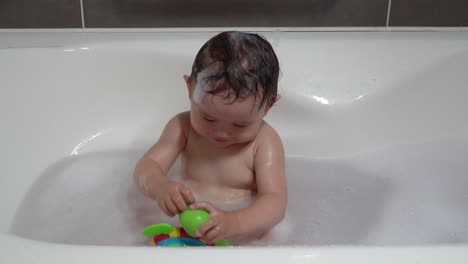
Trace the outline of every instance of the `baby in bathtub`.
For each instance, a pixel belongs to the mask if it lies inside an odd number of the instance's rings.
[[[134,172],[134,180],[141,192],[155,201],[167,216],[175,216],[190,204],[190,208],[203,208],[211,214],[211,218],[198,229],[197,233],[203,241],[210,243],[223,239],[240,242],[260,240],[268,240],[272,228],[284,219],[287,200],[284,161],[284,151],[280,137],[275,131],[263,118],[279,98],[277,92],[279,65],[276,55],[268,41],[256,34],[240,32],[222,32],[212,38],[202,46],[195,58],[190,76],[184,76],[190,102],[190,111],[179,113],[169,120],[158,140],[139,161]],[[182,167],[183,181],[174,181],[166,176],[179,155]],[[244,208],[236,208],[235,204],[244,204],[250,201]]]

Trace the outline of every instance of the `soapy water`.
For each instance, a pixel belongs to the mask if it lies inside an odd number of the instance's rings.
[[[144,227],[157,223],[169,223],[174,226],[181,226],[177,217],[168,217],[161,211],[156,202],[144,196],[134,184],[132,174],[138,158],[142,156],[143,151],[116,151],[105,153],[92,153],[71,157],[58,162],[48,169],[34,185],[17,214],[13,228],[13,233],[31,239],[58,243],[92,245],[150,245],[148,237],[142,237],[141,232]],[[217,207],[224,210],[234,210],[247,207],[253,202],[252,198],[230,203],[212,203]],[[170,178],[181,182],[190,186],[191,183],[182,179],[179,158],[169,173]],[[204,197],[192,190],[196,201],[205,201]]]
[[[468,142],[440,142],[398,147],[343,158],[319,160],[288,157],[286,161],[286,172],[288,183],[288,206],[286,219],[272,230],[271,239],[264,241],[258,241],[248,244],[257,246],[276,245],[407,245],[468,243],[468,200],[466,194],[468,164],[465,159],[468,155]],[[179,227],[178,217],[170,218],[163,214],[155,202],[142,195],[133,182],[132,173],[137,160],[144,151],[113,151],[75,155],[57,162],[44,171],[30,189],[17,212],[11,232],[24,238],[58,243],[92,245],[118,245],[149,246],[149,238],[140,235],[142,228],[155,223],[166,222]],[[215,204],[223,209],[232,210],[248,206],[254,200],[247,200],[237,203]],[[175,164],[169,176],[180,180],[180,164]],[[197,200],[204,200],[201,196],[195,193]]]

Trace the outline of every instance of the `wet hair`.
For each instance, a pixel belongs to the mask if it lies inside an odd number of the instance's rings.
[[[225,93],[227,98],[234,94],[233,101],[252,95],[257,99],[260,99],[260,108],[265,105],[269,105],[273,103],[277,96],[279,69],[279,63],[271,45],[266,39],[257,34],[233,31],[226,31],[218,34],[205,43],[198,52],[193,63],[192,70],[190,77],[191,81],[202,82],[207,85],[204,88],[206,92],[213,94]]]

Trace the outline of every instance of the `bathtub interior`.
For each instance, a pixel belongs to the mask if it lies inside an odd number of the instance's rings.
[[[292,245],[393,245],[460,244],[468,242],[468,183],[466,158],[468,153],[466,113],[468,49],[468,35],[458,33],[297,33],[271,32],[263,34],[271,41],[279,56],[282,68],[280,93],[282,98],[267,118],[283,138],[287,156],[287,173],[290,198],[286,223],[277,243]],[[137,193],[129,178],[136,159],[156,140],[166,120],[188,106],[182,75],[189,72],[192,59],[198,48],[212,33],[159,33],[152,34],[78,34],[73,42],[65,44],[57,35],[52,42],[35,47],[9,48],[0,49],[0,77],[2,84],[1,113],[3,122],[1,141],[7,152],[2,152],[2,167],[8,176],[0,178],[3,196],[8,198],[1,201],[4,216],[0,220],[2,232],[36,240],[72,244],[101,245],[143,245],[148,241],[139,234],[143,226],[166,219],[155,213],[155,205]]]
[[[340,245],[377,245],[381,246],[463,244],[468,242],[468,193],[466,189],[468,183],[466,158],[468,154],[468,141],[441,141],[434,143],[415,144],[403,147],[397,147],[334,159],[315,159],[300,157],[288,157],[287,166],[289,201],[287,217],[273,232],[273,240],[266,245],[296,245],[317,246]],[[143,151],[114,150],[105,152],[92,152],[62,159],[45,170],[30,190],[18,211],[12,229],[13,234],[30,239],[49,242],[82,245],[149,246],[149,239],[141,235],[141,228],[155,223],[164,222],[179,225],[177,218],[170,218],[161,214],[154,202],[140,194],[132,182],[131,175],[134,164]]]

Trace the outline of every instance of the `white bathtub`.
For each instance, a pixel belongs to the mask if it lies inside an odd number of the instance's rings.
[[[130,172],[138,156],[155,141],[167,119],[189,106],[182,75],[189,72],[196,51],[213,33],[0,33],[0,116],[1,176],[0,263],[76,263],[80,262],[149,263],[160,261],[179,263],[209,261],[216,258],[224,263],[254,262],[283,263],[468,263],[468,32],[391,33],[351,33],[265,32],[278,54],[282,68],[281,89],[282,98],[267,118],[283,138],[287,156],[287,173],[290,196],[287,221],[293,232],[281,246],[270,247],[210,248],[155,248],[142,246],[146,241],[139,233],[143,226],[160,221],[152,216],[153,204],[138,195],[130,181]]]

